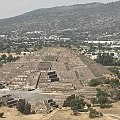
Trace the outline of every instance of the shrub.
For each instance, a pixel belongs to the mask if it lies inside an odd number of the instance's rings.
[[[103,96],[107,97],[108,95],[109,94],[105,91],[102,91],[102,90],[98,88],[96,89],[97,91],[96,97],[98,97],[102,95]]]
[[[2,118],[4,114],[5,113],[0,113],[0,118]]]
[[[91,102],[93,105],[94,107],[94,103],[95,105],[97,103],[97,99],[95,98],[91,98]]]
[[[86,105],[89,109],[91,106],[91,104],[87,103],[86,104]]]
[[[75,95],[70,95],[72,96],[68,96],[64,102],[63,105],[63,107],[70,107],[70,104],[71,100],[75,98]]]
[[[28,103],[26,103],[24,109],[24,114],[26,114],[26,115],[31,113],[31,105]]]
[[[92,79],[89,83],[90,86],[97,86],[103,83],[99,80],[97,79]]]
[[[20,99],[17,104],[16,107],[18,110],[19,111],[24,114],[26,114],[26,115],[31,113],[31,106],[27,101],[26,103],[25,99]]]
[[[75,106],[71,109],[73,110],[73,113],[76,117],[78,115],[78,111],[76,106]]]
[[[103,116],[103,114],[96,111],[96,109],[91,108],[90,110],[89,117],[92,118]]]
[[[24,113],[25,101],[25,99],[20,99],[17,104],[16,107],[18,110],[19,111],[22,113]]]
[[[103,115],[100,111],[100,116],[104,116]]]
[[[105,79],[105,84],[110,84],[110,80],[109,79]]]
[[[110,105],[110,100],[109,102],[108,97],[102,95],[98,97],[98,103],[99,103],[101,108],[104,108],[108,106],[109,103]]]
[[[79,109],[83,109],[85,105],[84,99],[77,97],[75,97],[75,98],[71,100],[70,105],[70,106],[72,109],[75,108],[78,110]]]

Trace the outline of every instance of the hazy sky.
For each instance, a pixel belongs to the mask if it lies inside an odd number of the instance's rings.
[[[0,0],[0,19],[5,18],[6,18],[18,15],[26,12],[40,8],[46,8],[56,6],[68,5],[75,4],[80,4],[94,2],[101,2],[105,3],[113,1],[116,1],[114,0]]]

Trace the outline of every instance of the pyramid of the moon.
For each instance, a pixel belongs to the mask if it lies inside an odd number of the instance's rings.
[[[55,91],[68,92],[76,90],[78,90],[83,87],[88,86],[88,83],[91,79],[103,77],[105,75],[111,75],[111,72],[106,69],[101,65],[100,65],[86,57],[82,55],[77,51],[66,48],[61,48],[58,47],[54,48],[43,48],[33,54],[27,55],[19,59],[18,61],[14,62],[8,63],[1,68],[0,71],[0,79],[1,83],[7,83],[10,89],[24,89],[27,87],[33,87],[39,89],[40,89],[44,92],[51,92]]]

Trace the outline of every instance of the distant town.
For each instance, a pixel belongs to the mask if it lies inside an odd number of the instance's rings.
[[[30,54],[32,54],[34,50],[35,51],[36,51],[44,47],[55,47],[57,46],[62,47],[66,47],[74,49],[78,49],[81,53],[93,60],[97,60],[100,56],[101,55],[105,54],[110,56],[115,60],[111,60],[114,61],[109,64],[110,63],[106,62],[110,65],[119,65],[120,63],[120,35],[119,31],[116,30],[116,32],[105,32],[99,33],[99,34],[92,31],[80,32],[82,31],[67,29],[68,30],[55,31],[57,32],[52,31],[48,33],[47,33],[44,31],[30,31],[26,30],[16,31],[12,31],[1,33],[0,34],[0,56],[4,55],[4,53],[7,57],[11,54],[15,58]],[[1,58],[1,62],[3,63],[7,62],[2,59]],[[104,64],[102,65],[108,65],[106,64],[102,63]]]

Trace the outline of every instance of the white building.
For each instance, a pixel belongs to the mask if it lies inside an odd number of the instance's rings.
[[[92,43],[97,44],[101,43],[102,44],[107,44],[105,43],[109,44],[113,44],[115,42],[113,41],[83,41],[86,43]]]

